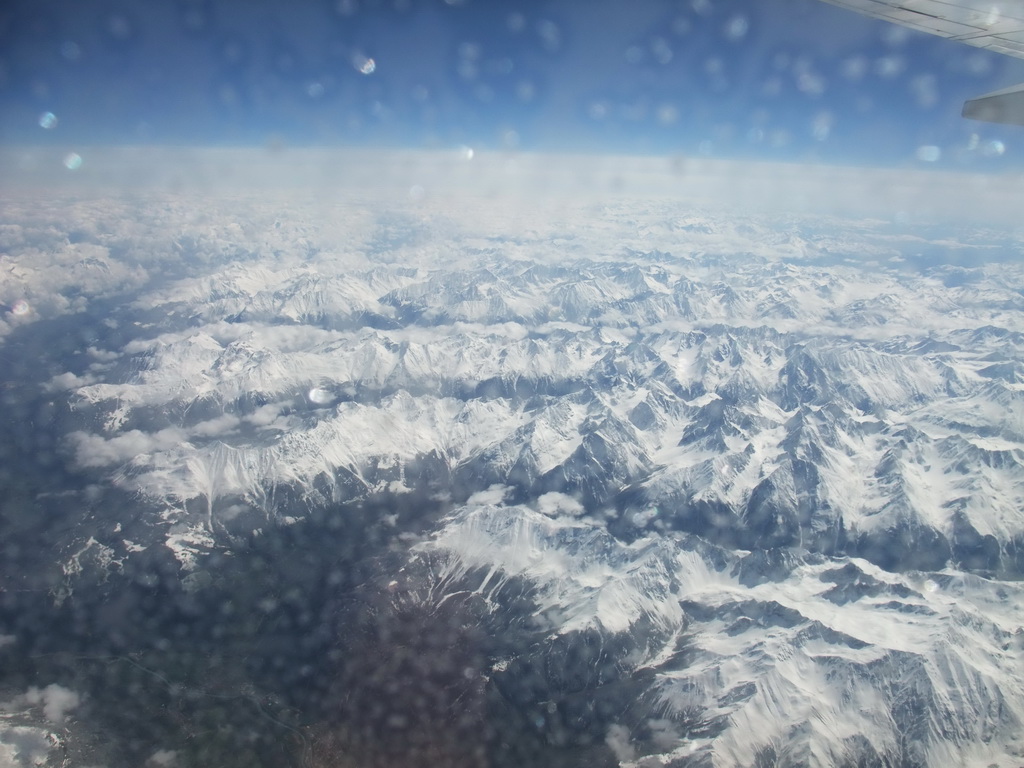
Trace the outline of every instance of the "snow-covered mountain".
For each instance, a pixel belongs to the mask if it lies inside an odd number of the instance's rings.
[[[1018,581],[1000,585],[950,568],[940,573],[892,573],[859,558],[831,558],[795,549],[724,550],[690,534],[646,537],[627,544],[614,540],[600,524],[577,516],[576,501],[545,498],[528,506],[468,505],[450,517],[437,536],[417,549],[418,558],[433,558],[432,580],[414,592],[424,600],[441,601],[459,589],[472,591],[492,606],[501,606],[511,580],[527,578],[534,586],[535,611],[551,621],[538,632],[538,644],[496,664],[495,685],[514,687],[530,663],[546,662],[542,695],[554,703],[551,720],[537,727],[580,735],[588,728],[570,717],[572,693],[585,687],[620,762],[643,765],[1015,765],[1021,759],[1024,686],[1020,671],[1024,631],[1017,622],[1024,591]],[[560,644],[583,643],[589,632],[604,638],[600,654],[587,665],[558,653]],[[614,683],[633,677],[640,706],[626,706]]]
[[[240,256],[169,270],[112,311],[73,365],[46,365],[45,393],[70,405],[60,443],[73,471],[138,500],[138,516],[68,534],[54,597],[63,605],[90,571],[104,580],[170,548],[184,592],[203,594],[212,558],[324,515],[381,512],[366,528],[389,543],[346,605],[371,605],[374,643],[341,633],[340,687],[361,686],[360,665],[385,665],[388,616],[444,617],[458,626],[450,663],[464,666],[465,678],[425,721],[434,731],[456,701],[475,702],[484,745],[511,740],[483,726],[497,719],[551,747],[625,765],[1020,765],[1024,745],[1024,267],[958,246],[956,263],[926,263],[950,242],[948,233],[900,239],[876,222],[782,221],[677,211],[654,201],[645,212],[611,206],[591,216],[593,231],[542,218],[517,240],[483,236],[468,221],[381,217],[377,228],[352,215],[361,235],[344,250],[304,243],[300,257],[254,241]],[[384,739],[358,696],[336,692],[343,722]],[[90,515],[102,514],[92,491],[79,497]],[[428,645],[443,667],[449,650]],[[382,670],[367,691],[392,679]]]
[[[187,328],[132,342],[124,350],[132,375],[75,388],[73,403],[105,426],[70,436],[80,465],[115,467],[125,484],[173,507],[201,498],[216,529],[215,507],[250,504],[269,517],[268,490],[289,483],[316,497],[327,486],[335,502],[375,490],[409,488],[405,466],[432,455],[466,495],[494,484],[513,485],[520,500],[550,491],[576,494],[590,511],[603,511],[617,535],[631,537],[649,530],[686,530],[720,544],[750,549],[793,546],[827,554],[851,553],[896,570],[969,562],[976,572],[1019,574],[1024,563],[1024,389],[1014,373],[1024,347],[1020,314],[1005,314],[1020,294],[999,285],[1006,269],[984,289],[1004,299],[981,301],[926,274],[813,267],[755,259],[719,260],[713,268],[659,254],[625,261],[556,266],[497,261],[467,270],[381,270],[317,279],[306,266],[298,274],[228,268],[201,283],[186,280],[160,297],[170,309],[193,319]],[[869,305],[878,318],[853,325]]]

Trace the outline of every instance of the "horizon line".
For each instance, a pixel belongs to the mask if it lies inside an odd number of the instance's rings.
[[[408,204],[467,196],[542,202],[591,202],[602,199],[667,198],[742,209],[891,217],[916,220],[967,219],[1019,228],[1018,194],[1024,171],[983,172],[936,167],[867,166],[769,160],[730,159],[677,153],[652,155],[472,148],[467,145],[432,148],[343,146],[220,146],[139,144],[107,146],[0,145],[0,191],[6,194],[147,192],[203,195],[311,193],[349,198],[356,195]]]

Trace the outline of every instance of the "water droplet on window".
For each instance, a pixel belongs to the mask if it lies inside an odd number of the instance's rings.
[[[656,38],[651,45],[651,51],[654,58],[660,65],[667,65],[673,60],[674,53],[667,41],[661,38]]]
[[[853,56],[843,61],[841,68],[842,75],[846,78],[853,81],[861,80],[867,72],[868,68],[868,62],[866,58],[862,56]]]
[[[982,52],[978,52],[968,57],[965,62],[967,71],[971,74],[977,76],[983,76],[990,73],[993,66],[992,57],[987,54]]]
[[[671,125],[677,122],[679,115],[678,109],[674,105],[668,104],[661,104],[657,110],[657,118],[659,123],[663,125]]]
[[[875,61],[875,70],[878,75],[884,78],[890,79],[896,77],[904,71],[905,67],[905,60],[900,56],[884,56]]]
[[[39,118],[38,123],[43,129],[50,130],[56,127],[58,123],[57,117],[51,112],[44,112]]]
[[[686,36],[692,29],[692,24],[689,19],[683,16],[674,18],[671,24],[671,29],[674,34],[678,36]]]
[[[762,87],[762,93],[766,96],[776,96],[780,94],[782,90],[782,80],[778,77],[772,77],[765,81]]]
[[[208,26],[209,19],[204,8],[197,7],[193,7],[185,10],[182,17],[182,23],[185,28],[193,32],[200,32]]]
[[[479,44],[471,42],[464,42],[459,45],[458,54],[461,58],[472,60],[476,60],[480,58],[482,51],[481,47]]]
[[[643,49],[638,46],[631,46],[626,49],[624,56],[627,63],[632,64],[638,64],[643,60],[644,54]]]
[[[1005,152],[1005,146],[1003,142],[999,140],[990,140],[983,146],[983,154],[988,157],[995,157],[1002,156]]]
[[[233,107],[238,105],[240,101],[239,95],[236,89],[228,83],[221,86],[219,93],[220,100],[225,107]]]
[[[799,90],[811,96],[819,96],[825,92],[825,81],[823,77],[811,72],[803,72],[798,76],[797,83]]]
[[[81,49],[79,45],[72,41],[65,41],[61,46],[61,54],[67,61],[75,61],[79,59],[81,55]]]
[[[941,150],[938,146],[932,145],[924,145],[917,148],[916,153],[915,153],[918,160],[925,162],[937,162],[941,157]]]
[[[81,167],[83,160],[81,156],[76,153],[72,152],[66,155],[63,161],[65,167],[70,170],[76,170]]]
[[[938,101],[939,97],[936,79],[933,75],[926,74],[915,77],[911,82],[911,89],[915,95],[916,100],[919,106],[923,108],[928,108],[934,106]]]
[[[822,112],[815,116],[812,126],[812,135],[816,141],[824,141],[828,139],[833,125],[834,120],[831,114],[826,112]]]
[[[746,17],[742,15],[736,15],[729,19],[725,26],[725,35],[729,40],[738,41],[745,37],[749,28],[749,23]]]
[[[555,52],[560,49],[562,41],[562,34],[560,28],[555,22],[548,20],[544,20],[539,23],[537,29],[543,45],[548,52]]]
[[[327,405],[333,400],[333,396],[328,390],[318,387],[314,387],[308,391],[308,397],[311,402],[318,405]]]
[[[223,45],[220,52],[222,57],[227,64],[236,65],[243,61],[245,57],[245,48],[238,40],[228,40]]]
[[[113,14],[107,19],[106,28],[112,38],[121,41],[128,40],[133,34],[133,28],[131,23],[126,16],[119,14]]]
[[[591,119],[599,121],[607,118],[609,109],[607,104],[603,102],[594,102],[589,105],[587,110],[588,115]]]
[[[779,129],[772,132],[770,143],[773,148],[781,148],[787,146],[791,140],[791,136],[789,132],[784,129]]]
[[[885,43],[894,47],[904,45],[910,37],[910,31],[903,27],[890,24],[882,27],[882,36]]]
[[[374,59],[357,53],[352,57],[352,63],[356,70],[365,75],[371,75],[376,69],[376,64]]]
[[[532,82],[523,80],[519,82],[516,87],[516,94],[520,101],[525,102],[530,102],[536,97],[536,89]]]

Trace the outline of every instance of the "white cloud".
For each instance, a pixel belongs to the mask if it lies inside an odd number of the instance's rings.
[[[292,406],[292,401],[289,400],[284,402],[272,403],[262,406],[243,418],[245,422],[258,427],[267,427],[278,424],[283,425],[287,425],[287,419],[282,420],[281,415],[282,411]]]
[[[56,684],[50,684],[44,688],[30,687],[24,697],[27,703],[34,706],[42,706],[44,716],[53,723],[59,723],[63,722],[68,712],[77,707],[81,701],[80,694]]]
[[[121,353],[108,350],[100,349],[94,346],[90,346],[86,352],[100,363],[107,363],[118,359],[121,357]]]
[[[489,486],[487,490],[477,492],[471,495],[466,502],[467,506],[498,506],[502,504],[507,496],[513,489],[508,486],[496,484]]]
[[[80,431],[69,434],[69,439],[75,448],[76,462],[83,467],[98,467],[124,463],[143,454],[147,454],[160,450],[166,450],[179,445],[185,440],[186,435],[182,430],[175,428],[167,428],[154,433],[148,433],[135,429],[108,439],[101,436]]]
[[[609,727],[605,737],[605,742],[613,752],[616,758],[621,763],[630,762],[636,758],[636,751],[631,741],[629,730],[625,726],[618,724],[614,724]]]
[[[173,750],[160,749],[153,753],[146,761],[146,765],[156,768],[173,768],[178,765],[177,752]]]
[[[48,756],[53,746],[46,729],[23,726],[0,724],[0,765],[4,768],[19,768],[23,766],[41,766],[46,764]]]
[[[188,429],[188,434],[193,436],[208,437],[215,437],[229,433],[235,430],[239,425],[241,420],[236,416],[229,414],[225,414],[217,418],[201,422],[189,428]]]
[[[578,517],[584,514],[586,510],[578,500],[565,494],[557,492],[548,492],[536,498],[536,507],[539,512],[551,517],[556,517],[563,514],[574,517]]]
[[[45,385],[46,390],[52,392],[64,390],[72,390],[95,383],[98,380],[92,376],[78,376],[70,372],[66,372],[55,376]]]
[[[640,197],[674,199],[677,203],[726,206],[730,209],[756,208],[793,214],[834,213],[846,216],[880,215],[888,219],[898,210],[918,215],[1019,225],[1015,177],[926,170],[886,169],[687,158],[548,154],[477,152],[472,163],[453,163],[449,151],[420,151],[293,149],[280,154],[240,149],[183,149],[150,147],[144,155],[130,150],[92,149],[92,168],[104,168],[105,182],[96,189],[119,191],[137,187],[139,178],[149,179],[149,190],[161,193],[174,186],[185,195],[198,190],[207,200],[242,190],[249,194],[283,194],[295,199],[304,195],[320,219],[329,213],[330,200],[358,197],[422,211],[440,203],[450,208],[453,196],[491,200],[501,195],[507,213],[519,217],[528,208],[558,208],[572,201],[605,202]],[[211,222],[196,244],[173,229],[178,210],[164,211],[162,221],[180,249],[207,254],[259,238],[262,245],[302,242],[309,234],[268,227],[261,231],[250,220]],[[41,184],[40,168],[23,169],[18,150],[7,150],[0,158],[8,174],[7,184],[16,184],[18,173],[29,173],[32,184]],[[113,228],[124,237],[132,236],[157,216],[143,212]],[[84,228],[98,238],[111,216],[89,222],[84,208],[74,210],[76,227]],[[6,235],[14,247],[37,241],[14,226]],[[409,202],[408,190],[414,182],[430,193],[421,200]],[[57,192],[68,181],[66,175],[53,178]],[[17,215],[8,220],[33,222],[36,218]]]

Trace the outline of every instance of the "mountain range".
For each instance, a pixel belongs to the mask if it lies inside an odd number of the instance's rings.
[[[69,470],[108,490],[74,496],[99,522],[65,531],[52,599],[58,607],[84,599],[86,582],[115,580],[162,551],[181,595],[209,594],[217,560],[318,520],[347,515],[387,543],[338,599],[335,660],[326,663],[322,741],[377,766],[402,757],[393,743],[420,744],[440,765],[599,764],[656,766],[845,765],[1020,765],[1024,745],[1024,269],[993,244],[973,248],[944,233],[900,240],[875,221],[777,223],[656,206],[643,222],[629,224],[625,208],[594,217],[594,233],[545,230],[532,242],[482,237],[451,221],[382,216],[357,254],[307,247],[299,254],[258,248],[161,273],[110,310],[73,362],[52,360],[39,389],[66,408],[59,442]],[[432,708],[406,699],[376,720],[369,702],[386,690],[418,690],[445,679]],[[118,517],[103,506],[113,493],[120,499]]]

